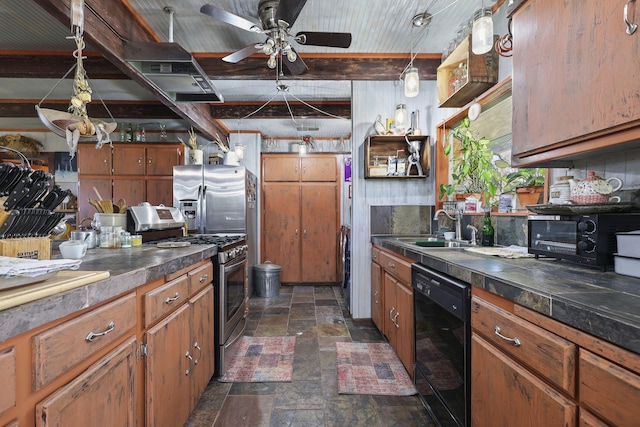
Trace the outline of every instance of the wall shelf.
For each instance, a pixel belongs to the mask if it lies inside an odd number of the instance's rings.
[[[430,173],[430,153],[429,136],[424,135],[384,135],[368,137],[365,143],[364,163],[365,179],[401,179],[426,178]],[[392,175],[388,175],[388,161],[389,157],[397,156],[400,150],[406,158],[410,157],[409,146],[406,141],[420,141],[419,159],[422,170],[422,175],[418,175],[417,169],[414,165],[409,171],[409,175],[404,174]],[[406,168],[410,168],[408,162],[405,162]]]

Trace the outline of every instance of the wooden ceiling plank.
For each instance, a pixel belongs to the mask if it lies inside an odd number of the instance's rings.
[[[112,116],[117,120],[140,119],[181,119],[178,115],[160,102],[138,101],[133,102],[113,101],[104,101]],[[40,100],[4,100],[0,102],[0,117],[11,118],[37,117],[35,106]],[[94,102],[87,105],[89,116],[99,118],[107,118],[108,114],[101,102]],[[46,101],[41,104],[42,107],[65,111],[70,103],[67,101]]]
[[[275,119],[290,118],[292,112],[295,117],[304,117],[312,119],[326,119],[330,117],[315,110],[303,104],[297,103],[290,103],[291,113],[286,105],[282,103],[270,103],[249,117],[252,119]],[[256,111],[263,103],[225,103],[223,104],[212,104],[211,109],[212,115],[219,119],[239,119],[247,116]],[[314,102],[313,106],[322,110],[334,116],[351,119],[351,106],[350,102],[335,102],[337,103],[326,102],[320,103]]]

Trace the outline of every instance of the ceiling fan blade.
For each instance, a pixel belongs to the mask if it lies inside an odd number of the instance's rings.
[[[236,63],[250,56],[254,53],[258,52],[260,44],[251,44],[241,49],[222,58],[223,61],[231,63]]]
[[[288,61],[285,57],[282,61],[284,63],[289,72],[293,75],[299,75],[304,73],[309,69],[299,55],[298,54],[296,60],[293,62]]]
[[[200,12],[208,15],[214,18],[229,24],[248,31],[259,33],[263,32],[259,22],[254,22],[245,18],[226,11],[210,4],[206,4],[201,7]]]
[[[349,48],[352,40],[352,36],[351,33],[325,32],[300,32],[296,34],[295,39],[299,44],[308,45],[344,48]]]
[[[292,27],[298,16],[308,0],[280,0],[277,10],[276,15],[276,21],[283,21],[287,23],[289,28]]]

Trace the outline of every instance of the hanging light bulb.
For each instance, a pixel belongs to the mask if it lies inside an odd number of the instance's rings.
[[[287,52],[287,58],[289,62],[295,62],[297,58],[297,54],[290,48]]]
[[[493,26],[492,13],[490,9],[483,7],[474,14],[472,30],[472,52],[477,55],[485,54],[491,50],[493,46]]]
[[[274,51],[275,42],[272,38],[268,38],[264,44],[262,48],[263,53],[267,54],[268,55],[269,55],[275,52]]]
[[[277,64],[276,57],[276,55],[275,54],[271,54],[267,62],[267,64],[268,68],[273,69],[275,69]]]
[[[412,66],[407,71],[405,75],[404,82],[404,90],[405,96],[409,98],[417,96],[419,93],[419,76],[418,69]]]
[[[395,128],[399,130],[399,129],[403,129],[406,128],[407,115],[406,106],[405,104],[398,104],[396,107],[394,118],[395,122]]]

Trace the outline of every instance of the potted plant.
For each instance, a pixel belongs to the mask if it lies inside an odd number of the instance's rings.
[[[490,146],[490,139],[483,137],[478,137],[470,128],[471,122],[469,118],[465,116],[458,127],[452,129],[449,134],[449,142],[443,151],[448,157],[453,151],[451,175],[452,182],[440,185],[440,200],[445,196],[450,196],[457,192],[479,194],[487,207],[502,185],[504,179],[493,162],[494,154]]]
[[[545,174],[545,168],[521,168],[506,175],[505,184],[505,192],[515,191],[521,206],[524,206],[539,203],[540,195],[544,192]]]

